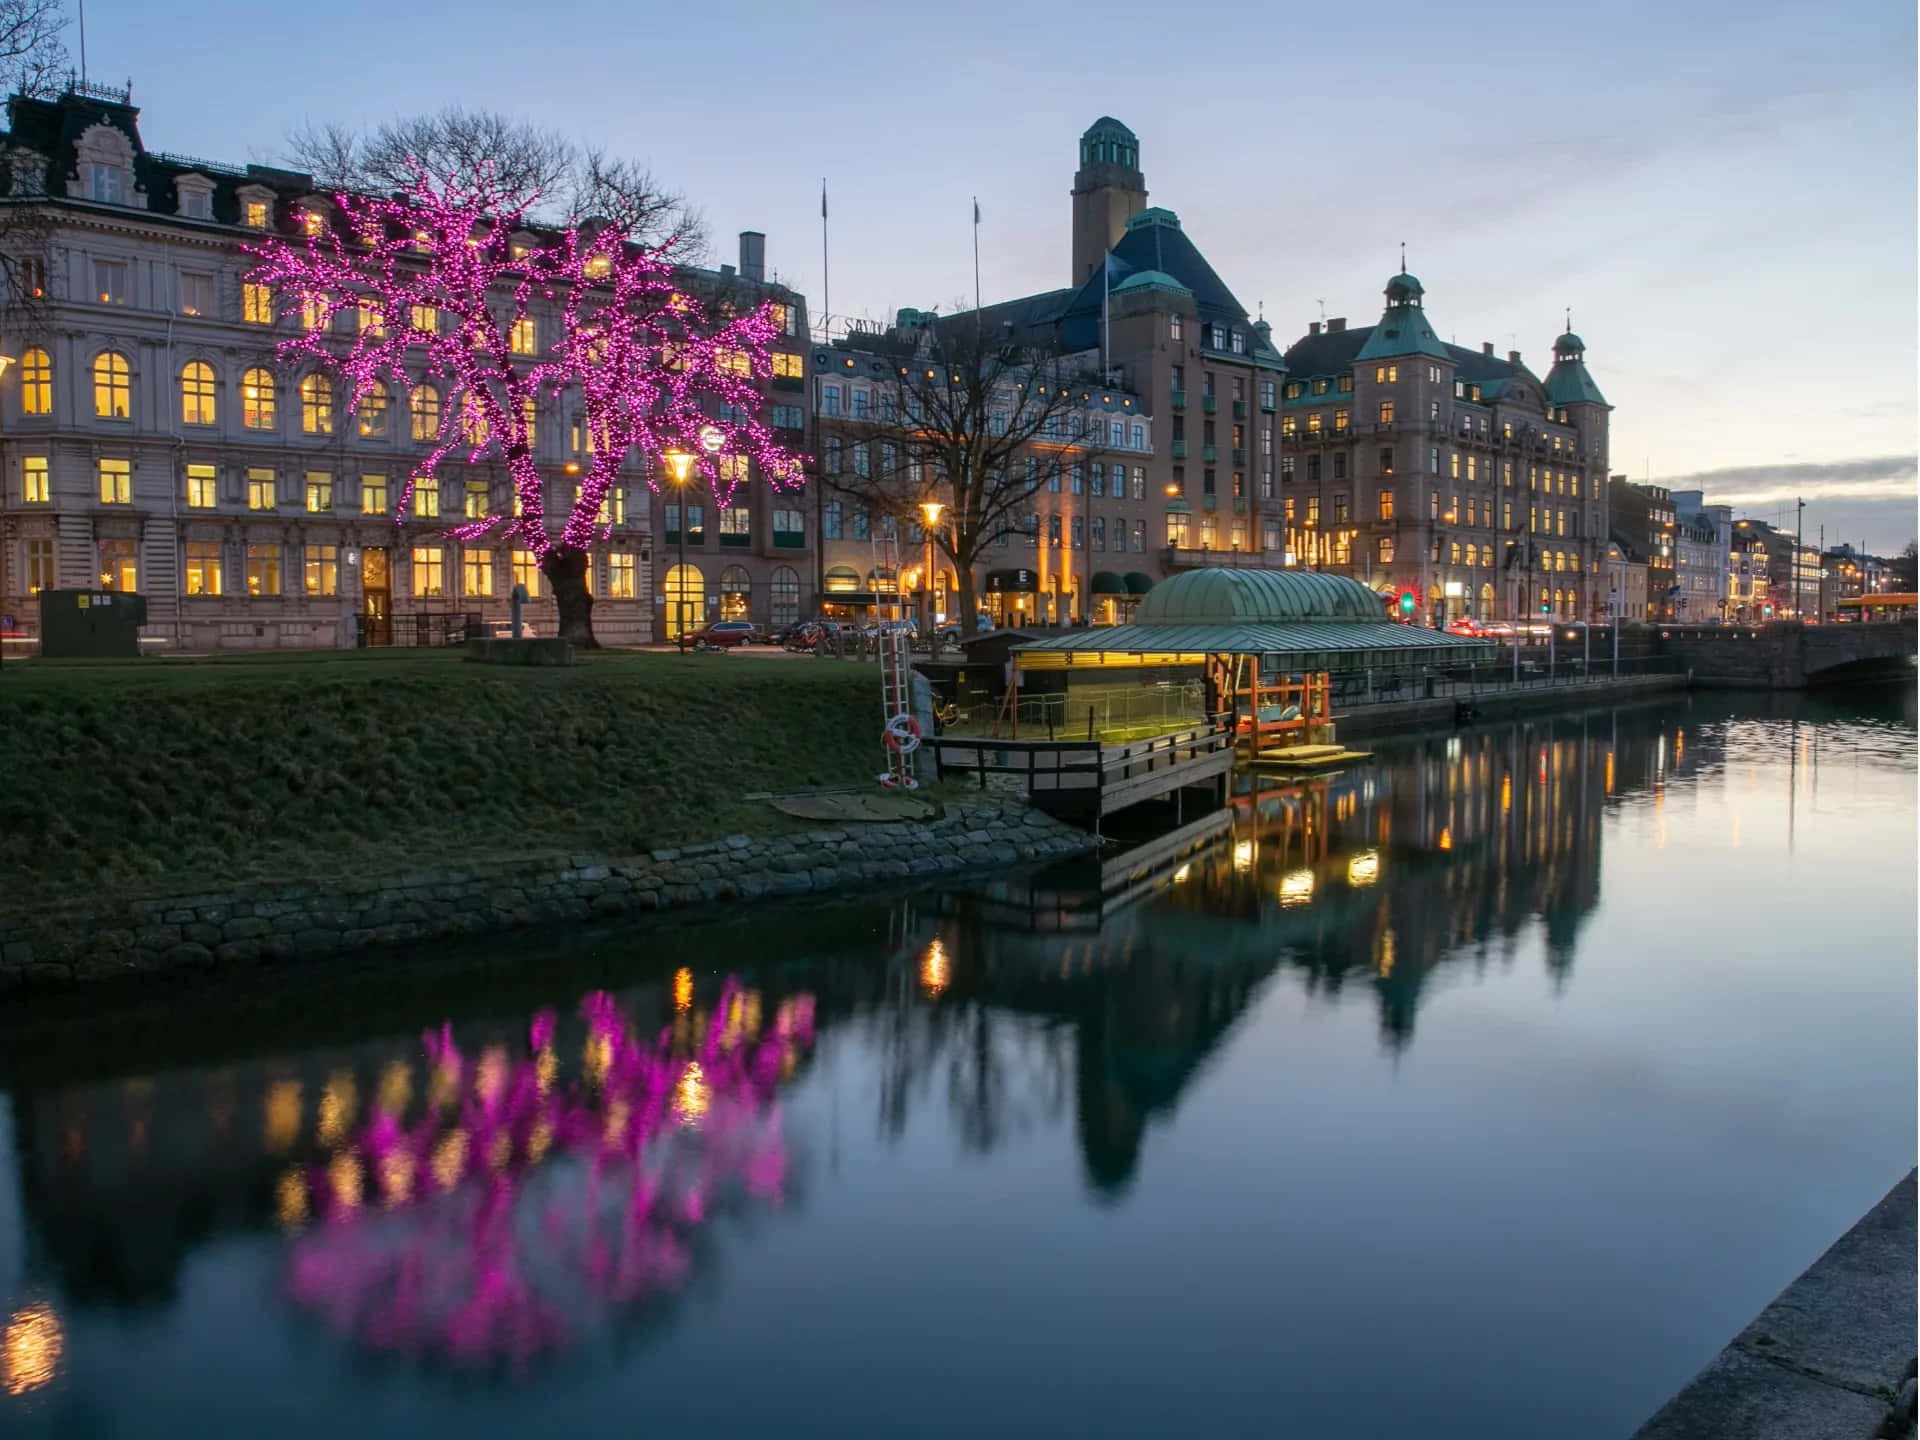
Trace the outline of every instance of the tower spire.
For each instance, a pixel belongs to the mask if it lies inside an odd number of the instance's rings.
[[[1407,269],[1406,250],[1406,244],[1404,240],[1400,243],[1400,273],[1405,273]]]

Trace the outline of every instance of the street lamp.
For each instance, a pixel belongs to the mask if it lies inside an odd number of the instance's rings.
[[[678,491],[678,523],[676,527],[679,563],[676,572],[676,641],[684,650],[687,627],[685,591],[687,581],[685,543],[687,524],[686,486],[695,460],[694,454],[674,446],[662,455]]]
[[[935,621],[932,610],[932,594],[935,571],[933,535],[945,508],[944,503],[930,498],[919,505],[924,521],[923,527],[926,549],[926,563],[924,588],[922,593],[923,629],[927,637],[930,654],[938,651],[932,634]]]

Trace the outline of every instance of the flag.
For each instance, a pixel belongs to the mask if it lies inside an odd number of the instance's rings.
[[[828,218],[828,206],[826,182],[823,177],[822,188],[821,216],[824,221]]]

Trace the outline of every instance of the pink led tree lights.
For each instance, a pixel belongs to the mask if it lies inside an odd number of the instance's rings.
[[[448,1026],[424,1037],[434,1091],[415,1121],[377,1108],[356,1141],[302,1174],[298,1213],[320,1218],[293,1243],[287,1281],[292,1298],[369,1347],[460,1366],[526,1365],[577,1342],[585,1326],[677,1288],[689,1269],[693,1236],[717,1205],[742,1196],[776,1204],[785,1191],[787,1160],[775,1097],[781,1080],[813,1038],[812,997],[790,997],[761,1035],[742,1022],[747,996],[730,982],[704,1035],[676,1059],[670,1029],[643,1043],[606,993],[591,994],[581,1005],[589,1025],[580,1079],[559,1084],[552,1012],[533,1018],[527,1053],[512,1058],[499,1046],[472,1058],[461,1053]]]
[[[412,470],[395,512],[404,521],[418,486],[452,457],[473,466],[504,464],[512,501],[507,510],[466,516],[446,532],[464,542],[491,537],[533,551],[553,590],[564,639],[594,647],[587,575],[589,545],[607,534],[602,510],[621,475],[635,469],[657,490],[663,455],[680,450],[723,508],[753,467],[778,490],[800,485],[801,464],[756,417],[778,323],[767,304],[737,316],[713,315],[664,256],[675,242],[644,246],[616,225],[584,223],[553,233],[522,222],[539,197],[516,194],[482,168],[464,182],[431,178],[423,171],[411,189],[391,199],[338,193],[331,216],[310,212],[299,238],[274,236],[251,250],[260,260],[250,278],[301,304],[302,331],[277,347],[283,364],[310,364],[340,376],[350,388],[352,411],[384,391],[407,403],[429,451]],[[577,491],[553,518],[535,441],[556,419],[575,442]],[[446,399],[430,411],[412,403],[421,385],[433,385]]]

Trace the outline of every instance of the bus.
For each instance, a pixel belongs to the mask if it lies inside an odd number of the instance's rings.
[[[1836,604],[1836,621],[1882,621],[1914,619],[1920,602],[1920,595],[1912,592],[1896,592],[1871,594],[1841,599]]]

